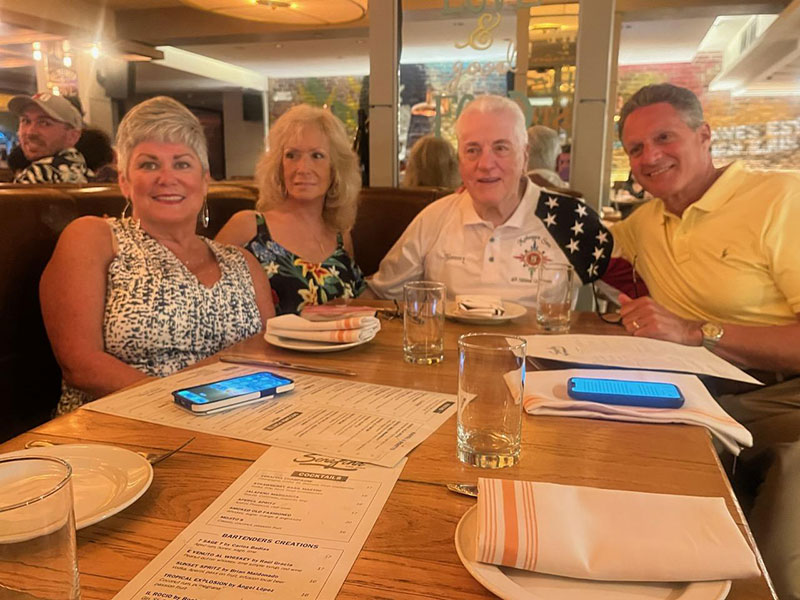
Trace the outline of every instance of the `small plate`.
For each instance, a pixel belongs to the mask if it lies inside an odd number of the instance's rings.
[[[472,315],[461,312],[456,302],[448,302],[446,306],[445,314],[447,318],[461,322],[473,324],[500,324],[522,316],[527,313],[527,309],[521,305],[510,301],[502,300],[505,311],[503,315],[490,317],[479,315]]]
[[[348,349],[370,342],[374,337],[364,340],[346,343],[341,344],[292,339],[265,333],[265,340],[269,343],[278,347],[297,351],[322,353],[329,352],[334,352]]]
[[[48,447],[26,449],[2,455],[3,457],[20,456],[50,456],[60,458],[69,463],[73,470],[72,478],[73,498],[75,509],[76,529],[81,529],[103,520],[123,510],[140,498],[149,487],[153,478],[153,470],[151,464],[143,457],[131,451],[119,447],[96,444],[65,444]]]
[[[729,593],[731,581],[656,583],[637,583],[594,581],[546,575],[528,571],[482,563],[475,560],[475,542],[477,535],[477,506],[473,506],[463,515],[456,529],[455,544],[459,558],[471,575],[484,587],[504,600],[618,600],[622,598],[628,600],[723,600]]]

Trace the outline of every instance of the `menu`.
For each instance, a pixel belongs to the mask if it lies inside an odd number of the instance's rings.
[[[218,362],[163,378],[100,399],[85,405],[86,409],[134,419],[293,449],[340,457],[389,467],[394,465],[411,450],[424,440],[455,412],[456,397],[452,395],[317,376],[290,374],[295,381],[294,391],[260,403],[215,414],[197,415],[173,403],[172,391],[259,371],[263,368]]]
[[[391,470],[359,462],[271,447],[150,563],[115,596],[115,600],[240,600],[263,598],[334,599],[339,591],[405,464],[405,458]]]
[[[666,341],[629,336],[578,334],[565,335],[534,335],[524,336],[527,342],[527,356],[587,365],[596,365],[662,371],[671,371],[707,375],[761,386],[759,381],[732,364],[701,346],[688,346]]]

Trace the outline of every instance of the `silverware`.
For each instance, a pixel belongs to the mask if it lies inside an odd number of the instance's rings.
[[[448,490],[456,493],[472,497],[478,497],[478,490],[477,485],[461,483],[450,483],[446,486]]]
[[[357,376],[356,372],[341,368],[317,366],[286,362],[286,361],[259,359],[254,357],[231,355],[223,355],[218,358],[221,362],[278,368],[310,372],[352,376]]]
[[[196,439],[194,436],[176,448],[163,453],[154,453],[137,452],[135,453],[145,458],[152,466],[170,457],[187,446],[190,443]],[[24,447],[27,449],[31,448],[56,446],[62,444],[45,439],[40,440],[32,440],[26,443]]]

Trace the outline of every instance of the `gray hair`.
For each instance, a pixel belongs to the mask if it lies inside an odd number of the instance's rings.
[[[404,187],[433,186],[444,187],[454,189],[460,184],[457,156],[452,146],[447,140],[431,135],[427,135],[418,139],[411,149],[403,181]]]
[[[525,117],[519,105],[511,99],[500,96],[487,94],[479,96],[465,107],[457,119],[455,126],[455,131],[460,145],[461,127],[461,122],[465,115],[472,112],[478,112],[483,114],[496,113],[505,113],[513,118],[514,141],[522,151],[527,147],[527,135]]]
[[[561,146],[558,133],[554,130],[543,125],[536,125],[531,127],[527,130],[529,150],[528,170],[541,169],[547,169],[555,172],[558,155],[561,153]]]
[[[256,181],[259,188],[258,211],[268,211],[286,201],[286,190],[282,166],[284,148],[303,128],[310,125],[318,127],[330,142],[331,184],[326,193],[322,216],[325,223],[335,231],[346,231],[352,228],[356,218],[358,197],[361,186],[361,177],[358,159],[352,149],[342,122],[328,110],[304,104],[291,108],[277,119],[269,130],[269,150],[259,158],[256,168]]]
[[[646,85],[641,88],[630,97],[621,109],[618,129],[620,140],[622,137],[625,121],[634,110],[658,103],[668,103],[679,113],[687,126],[694,130],[701,126],[704,122],[702,105],[697,97],[691,90],[668,83]]]
[[[208,173],[209,166],[206,137],[202,126],[197,117],[182,104],[174,99],[166,96],[159,96],[141,102],[126,113],[119,126],[116,139],[116,148],[118,155],[119,170],[127,176],[132,151],[140,143],[152,141],[167,143],[180,143],[191,149],[196,155],[201,164],[204,173]]]

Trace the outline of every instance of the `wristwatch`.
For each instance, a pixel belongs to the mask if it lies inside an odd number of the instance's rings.
[[[705,322],[701,327],[701,332],[703,337],[702,341],[702,345],[709,350],[713,350],[724,334],[724,328],[719,324],[711,322]]]

